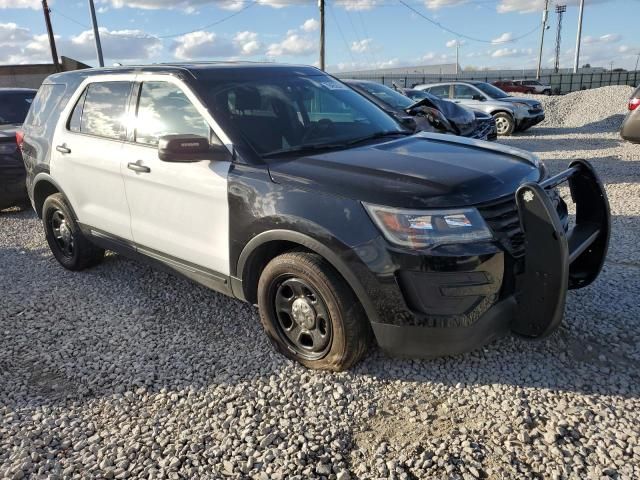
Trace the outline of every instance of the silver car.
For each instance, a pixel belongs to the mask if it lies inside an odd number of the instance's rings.
[[[523,131],[543,121],[545,117],[543,108],[539,101],[525,98],[512,97],[500,89],[485,82],[475,81],[456,81],[419,85],[413,88],[424,90],[434,95],[492,115],[495,119],[499,135],[510,135],[515,131]]]

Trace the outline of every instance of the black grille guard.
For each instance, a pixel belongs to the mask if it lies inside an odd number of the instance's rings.
[[[593,167],[585,160],[578,160],[571,163],[568,169],[539,183],[526,183],[520,186],[516,193],[516,198],[522,230],[525,237],[526,250],[524,272],[518,276],[516,293],[517,307],[516,314],[511,326],[513,331],[524,336],[539,337],[552,333],[562,322],[568,289],[575,289],[585,287],[594,281],[602,269],[608,248],[610,233],[610,208],[605,189]],[[553,203],[545,190],[553,188],[568,181],[572,199],[576,206],[575,226],[565,233]]]

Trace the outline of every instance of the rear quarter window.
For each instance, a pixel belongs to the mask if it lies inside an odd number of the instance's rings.
[[[25,126],[31,127],[39,129],[46,126],[52,114],[58,106],[66,88],[64,84],[45,84],[40,87],[35,98],[32,103],[25,121]]]

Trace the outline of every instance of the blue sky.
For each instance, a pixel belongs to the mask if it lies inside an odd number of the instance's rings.
[[[461,43],[460,62],[463,67],[530,68],[536,65],[543,0],[402,0],[415,10],[462,36],[444,30],[426,20],[396,0],[327,0],[327,62],[329,70],[336,71],[392,66],[449,63],[455,61],[455,40]],[[318,12],[316,0],[96,0],[106,64],[187,60],[248,59],[315,64],[318,56]],[[595,66],[634,68],[640,47],[637,13],[640,9],[639,0],[586,0],[581,63],[589,63]],[[50,58],[40,0],[0,0],[0,64],[49,62]],[[95,65],[95,52],[87,2],[76,0],[49,0],[59,53]],[[569,5],[564,20],[561,67],[572,66],[578,15],[577,0],[562,0]],[[545,66],[552,66],[556,27],[555,1],[551,0],[550,27],[545,38]]]

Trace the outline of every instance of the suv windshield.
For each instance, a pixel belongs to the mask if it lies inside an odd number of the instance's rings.
[[[0,124],[23,124],[31,104],[35,95],[35,92],[18,92],[0,92]]]
[[[235,143],[247,142],[259,156],[263,157],[308,149],[331,148],[344,148],[369,138],[407,134],[407,130],[377,106],[347,86],[326,75],[309,76],[297,75],[289,75],[253,79],[248,81],[216,80],[205,82],[205,96],[216,120]]]
[[[490,84],[486,83],[475,83],[474,86],[490,97],[493,98],[503,98],[510,96],[502,90]]]
[[[363,83],[356,84],[377,98],[381,101],[395,109],[404,109],[410,106],[414,103],[411,99],[387,86],[380,84],[363,82]]]

